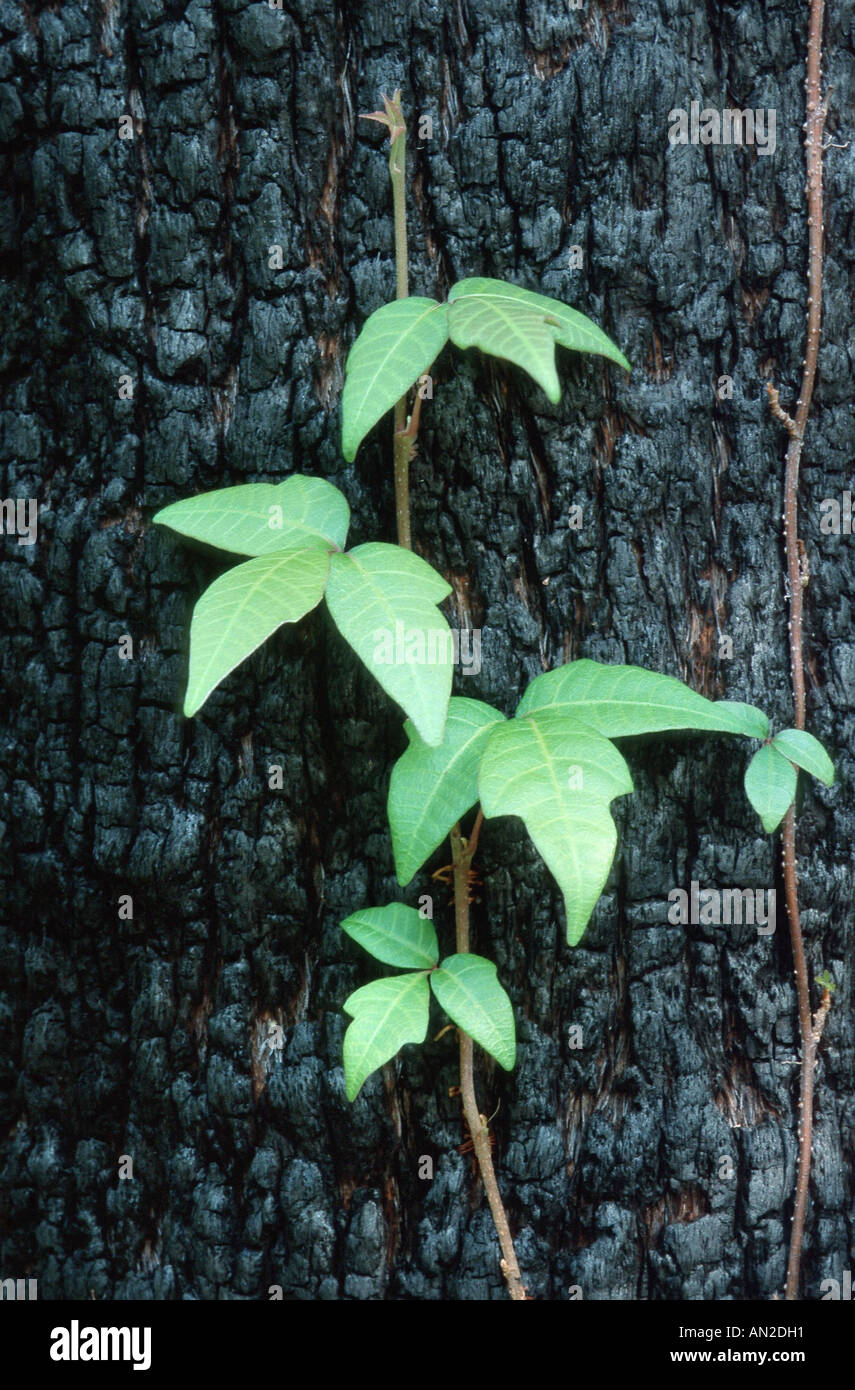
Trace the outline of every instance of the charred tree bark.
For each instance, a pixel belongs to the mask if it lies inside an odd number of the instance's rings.
[[[37,1276],[41,1298],[266,1298],[271,1284],[300,1299],[504,1298],[491,1219],[462,1144],[453,1034],[404,1054],[349,1107],[341,1071],[342,999],[369,974],[338,925],[354,907],[397,897],[384,802],[403,722],[320,613],[273,638],[189,722],[180,717],[190,609],[222,562],[149,525],[156,506],[209,488],[303,471],[328,477],[349,495],[354,541],[395,536],[387,421],[349,467],[339,453],[339,402],[346,351],[367,314],[394,295],[393,231],[384,134],[356,117],[401,85],[410,123],[410,290],[438,296],[465,274],[504,276],[572,303],[599,321],[635,364],[630,380],[596,359],[560,358],[564,396],[554,409],[522,375],[469,353],[441,357],[411,471],[414,546],[454,581],[453,621],[482,629],[482,668],[455,687],[510,712],[531,677],[573,656],[633,662],[683,677],[704,694],[760,703],[780,728],[792,723],[783,572],[781,431],[766,409],[766,380],[794,400],[803,349],[806,239],[802,127],[806,6],[798,0],[702,6],[694,0],[586,0],[582,10],[546,3],[244,3],[0,4],[3,497],[39,500],[37,543],[1,536],[4,735],[0,744],[2,1277]],[[485,823],[471,943],[496,959],[519,1021],[519,1065],[510,1077],[480,1062],[478,1094],[496,1129],[498,1172],[526,1285],[535,1298],[768,1298],[783,1289],[796,1160],[797,1013],[776,843],[761,833],[740,786],[747,751],[735,741],[674,738],[628,748],[638,793],[616,806],[621,839],[612,879],[581,948],[566,947],[557,890],[515,821]],[[825,44],[830,99],[823,349],[801,475],[801,527],[812,571],[805,597],[808,723],[838,763],[837,787],[805,786],[797,824],[802,918],[811,973],[828,967],[839,984],[820,1050],[803,1291],[812,1298],[855,1259],[852,727],[855,714],[854,535],[824,533],[820,503],[851,488],[853,278],[852,1],[829,6]],[[670,924],[668,892],[691,884],[778,890],[777,929]],[[692,103],[776,111],[776,148],[668,144],[669,114]],[[402,897],[432,891],[442,943],[454,941],[451,901],[424,872]]]

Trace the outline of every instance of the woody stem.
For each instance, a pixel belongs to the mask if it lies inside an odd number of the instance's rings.
[[[462,1029],[458,1029],[461,1091],[464,1114],[472,1139],[475,1153],[502,1252],[501,1268],[512,1300],[521,1301],[527,1299],[506,1214],[499,1189],[492,1158],[488,1127],[478,1108],[474,1086],[473,1041]],[[453,860],[453,878],[457,953],[469,953],[469,913],[468,874],[482,820],[481,809],[469,844],[464,839],[457,823],[450,832]]]
[[[393,196],[396,270],[396,299],[408,298],[408,270],[405,180],[406,158],[406,129],[402,119],[391,145],[389,165]],[[412,438],[405,433],[407,424],[407,400],[405,395],[396,402],[394,412],[393,435],[396,520],[399,546],[412,549],[409,498],[409,466],[412,450]]]
[[[786,463],[784,521],[790,613],[789,638],[794,704],[794,728],[805,729],[805,688],[802,643],[803,582],[799,558],[798,525],[798,483],[803,441],[815,383],[820,334],[823,265],[822,256],[823,221],[822,148],[825,108],[821,95],[821,49],[824,0],[811,0],[807,56],[805,141],[807,176],[808,234],[808,289],[805,360],[795,419],[784,419],[789,435]],[[830,999],[826,990],[815,1021],[812,1017],[808,971],[799,912],[795,840],[795,809],[791,806],[783,822],[782,839],[785,890],[796,983],[801,1046],[799,1157],[785,1292],[786,1300],[797,1300],[811,1164],[815,1058]]]

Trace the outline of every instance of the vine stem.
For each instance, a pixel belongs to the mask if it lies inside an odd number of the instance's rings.
[[[484,1115],[479,1112],[474,1085],[473,1040],[464,1032],[458,1029],[461,1091],[464,1114],[472,1139],[475,1153],[502,1252],[501,1267],[511,1299],[515,1301],[528,1300],[518,1263],[507,1217],[500,1193],[492,1159],[488,1123]],[[453,879],[457,953],[469,953],[469,910],[468,871],[473,858],[483,817],[480,807],[472,834],[468,842],[462,836],[459,824],[455,824],[450,833],[453,859]]]
[[[398,88],[391,99],[383,95],[384,111],[363,114],[364,118],[374,120],[388,127],[390,139],[389,170],[393,196],[394,234],[396,271],[396,299],[408,298],[408,270],[406,196],[406,125],[401,104],[401,92]],[[407,399],[406,394],[395,403],[393,429],[393,461],[397,538],[401,548],[412,549],[409,498],[409,465],[414,446],[415,430],[407,430]]]
[[[473,1147],[502,1251],[501,1268],[512,1300],[527,1299],[492,1160],[487,1119],[478,1110],[474,1084],[474,1062],[473,1039],[458,1028],[461,1090],[464,1114],[472,1137]],[[383,95],[384,111],[365,116],[388,126],[391,144],[389,166],[393,200],[397,300],[408,297],[408,274],[406,196],[406,126],[401,105],[401,92],[397,89],[391,100]],[[409,465],[417,435],[422,397],[418,393],[408,425],[406,394],[397,401],[394,410],[394,481],[398,545],[412,550],[409,497]],[[455,824],[450,834],[453,856],[453,875],[457,954],[469,954],[469,916],[468,871],[475,853],[483,817],[480,808],[468,843],[462,836],[459,824]]]
[[[767,384],[770,410],[789,433],[785,476],[784,523],[790,615],[789,642],[794,704],[794,728],[804,729],[806,708],[803,651],[803,589],[807,579],[802,573],[798,532],[798,484],[803,441],[815,383],[820,335],[823,265],[823,217],[822,150],[826,106],[821,95],[821,54],[824,0],[811,0],[807,52],[805,141],[807,178],[806,189],[808,213],[808,290],[805,357],[800,391],[794,420],[781,408],[776,388]],[[811,1012],[810,985],[798,904],[798,880],[795,847],[795,806],[790,808],[781,827],[785,891],[796,982],[801,1045],[799,1152],[794,1210],[788,1259],[785,1299],[797,1300],[812,1155],[814,1078],[817,1049],[830,1005],[830,992],[825,989],[815,1018]]]
[[[791,806],[783,824],[783,844],[785,889],[797,985],[799,1022],[802,1046],[799,1111],[799,1148],[796,1190],[785,1291],[785,1300],[797,1300],[812,1154],[813,1107],[816,1054],[831,1001],[830,990],[824,989],[821,1002],[815,1018],[811,1012],[809,978],[800,923],[798,900],[798,882],[795,853],[795,815]]]
[[[395,124],[391,129],[390,173],[393,195],[396,271],[396,299],[408,298],[408,260],[406,206],[406,127],[400,103],[402,94],[398,90],[393,97]],[[399,546],[412,549],[409,498],[409,466],[412,450],[412,436],[407,436],[407,399],[405,395],[396,402],[394,413],[394,478],[396,517]]]

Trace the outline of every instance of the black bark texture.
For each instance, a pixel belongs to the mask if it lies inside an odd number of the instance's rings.
[[[430,875],[451,856],[442,851],[405,891],[396,886],[384,808],[391,765],[405,745],[401,716],[339,637],[324,610],[277,634],[187,722],[181,715],[191,608],[224,559],[150,524],[157,506],[214,487],[307,472],[336,482],[353,506],[352,542],[395,538],[388,419],[349,466],[341,460],[339,403],[347,350],[368,314],[395,294],[385,133],[357,116],[400,85],[409,121],[411,292],[439,296],[466,274],[503,276],[571,303],[598,321],[633,361],[631,378],[598,359],[560,354],[563,397],[556,408],[514,368],[449,349],[437,364],[411,481],[416,548],[454,583],[449,620],[482,629],[482,669],[455,686],[510,713],[531,677],[574,656],[633,662],[683,678],[704,694],[759,703],[779,728],[792,723],[781,524],[784,435],[765,405],[768,379],[793,411],[804,350],[806,236],[803,123],[806,0],[586,0],[582,10],[544,0],[365,0],[358,4],[127,0],[88,4],[1,0],[3,497],[39,499],[38,542],[3,535],[2,942],[2,1278],[38,1277],[41,1298],[259,1299],[454,1300],[505,1298],[490,1217],[463,1141],[453,1032],[407,1050],[348,1105],[341,1063],[344,997],[377,970],[339,929],[352,909],[432,892],[442,945],[454,949],[448,891]],[[770,1298],[783,1287],[795,1173],[798,1090],[796,1002],[777,848],[743,797],[744,741],[670,736],[626,746],[637,793],[615,804],[621,842],[611,880],[580,948],[567,948],[559,892],[516,820],[487,822],[481,840],[473,948],[495,959],[518,1019],[519,1062],[510,1076],[479,1055],[478,1102],[494,1119],[498,1171],[529,1292],[538,1300]],[[821,1049],[803,1285],[808,1298],[855,1260],[852,737],[855,730],[854,536],[822,534],[820,503],[852,486],[855,250],[855,8],[846,0],[827,7],[825,72],[830,94],[823,345],[801,482],[810,724],[840,769],[831,791],[803,777],[798,828],[802,906],[811,974],[829,968],[838,984]],[[778,889],[777,930],[668,923],[668,892],[700,886]],[[776,149],[668,144],[669,111],[690,105],[776,110]]]

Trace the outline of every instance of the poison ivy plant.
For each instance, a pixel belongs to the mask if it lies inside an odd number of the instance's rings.
[[[324,480],[295,474],[279,484],[249,484],[218,490],[171,504],[155,514],[154,521],[198,541],[251,558],[217,578],[197,601],[191,622],[189,668],[184,713],[195,715],[213,690],[282,624],[298,621],[324,599],[339,631],[386,691],[404,709],[427,746],[436,746],[442,739],[451,687],[453,648],[450,629],[437,607],[451,592],[450,585],[420,557],[398,546],[373,542],[343,552],[349,524],[349,503],[340,491]]]
[[[484,750],[479,771],[479,794],[485,818],[507,815],[519,816],[564,894],[568,941],[574,945],[580,938],[607,879],[617,844],[617,832],[609,810],[611,800],[634,790],[625,759],[608,739],[561,712],[540,711],[511,720],[493,732]]]
[[[412,908],[399,904],[391,904],[385,907],[364,909],[349,916],[342,926],[344,931],[380,962],[403,968],[432,968],[436,965],[439,948],[435,929],[432,922]]]
[[[630,372],[629,362],[602,330],[583,314],[554,299],[499,280],[478,277],[461,280],[448,293],[448,324],[450,341],[460,348],[474,347],[519,365],[535,379],[554,404],[560,399],[560,388],[555,367],[555,346],[606,357]]]
[[[634,790],[627,765],[611,740],[674,731],[732,734],[764,740],[746,772],[746,792],[767,830],[773,829],[792,803],[796,788],[795,761],[831,785],[833,764],[816,739],[792,729],[769,738],[769,720],[759,708],[739,702],[708,700],[675,678],[632,666],[611,666],[582,658],[537,677],[527,688],[511,721],[482,702],[451,697],[445,735],[439,746],[428,747],[411,724],[405,726],[410,743],[391,772],[388,811],[398,881],[405,886],[449,833],[453,825],[480,800],[484,816],[519,815],[564,895],[568,942],[578,944],[609,875],[618,837],[609,806],[612,800]]]
[[[358,989],[348,997],[342,1008],[354,1019],[345,1034],[343,1048],[347,1099],[353,1102],[369,1074],[389,1061],[406,1043],[422,1043],[427,1035],[430,996],[427,970],[374,981]]]
[[[429,298],[407,297],[383,305],[369,317],[349,353],[342,399],[342,447],[345,458],[351,462],[364,436],[431,365],[447,341],[448,333],[446,307]]]
[[[770,834],[778,827],[795,799],[799,767],[803,769],[830,787],[834,782],[834,767],[826,751],[814,736],[802,730],[788,729],[777,734],[756,752],[746,770],[744,782],[747,797],[760,817],[765,830]]]
[[[763,739],[744,776],[746,792],[767,830],[778,823],[796,795],[797,762],[831,785],[833,764],[816,738],[791,729],[770,738],[768,720],[761,710],[745,703],[708,700],[674,678],[633,666],[610,666],[583,658],[539,676],[528,686],[511,720],[481,701],[452,696],[442,742],[429,747],[412,721],[404,724],[410,745],[396,763],[390,779],[388,813],[398,880],[404,887],[479,798],[484,817],[519,816],[563,893],[568,943],[578,944],[607,880],[618,841],[610,802],[634,790],[629,770],[613,739],[687,730]],[[343,1051],[348,1099],[354,1100],[367,1076],[395,1055],[405,1043],[423,1042],[428,1030],[429,987],[451,1020],[509,1070],[514,1066],[515,1036],[511,1004],[490,961],[470,953],[453,955],[440,962],[434,925],[409,906],[395,904],[355,912],[341,926],[380,962],[410,970],[406,975],[378,980],[353,992],[343,1007],[354,1018],[346,1032]]]
[[[607,357],[629,372],[630,363],[602,330],[584,315],[561,302],[500,280],[479,277],[464,279],[452,287],[446,304],[424,297],[406,297],[382,306],[370,315],[349,352],[342,401],[342,446],[345,459],[352,461],[364,437],[428,369],[448,341],[463,349],[473,347],[521,366],[540,385],[553,404],[561,398],[555,360],[555,346]]]
[[[515,1029],[511,1001],[497,979],[496,967],[489,961],[472,953],[450,955],[439,963],[439,948],[434,926],[411,907],[396,903],[382,907],[366,908],[343,921],[342,929],[382,963],[411,968],[407,974],[379,979],[357,989],[342,1006],[353,1019],[345,1034],[343,1050],[347,1098],[354,1101],[367,1077],[393,1057],[406,1043],[423,1043],[428,1030],[430,990],[449,1017],[509,1071],[515,1065]]]
[[[827,752],[816,738],[806,731],[792,728],[781,731],[772,740],[774,747],[799,767],[803,769],[828,786],[832,786],[834,779],[834,766]]]
[[[439,747],[428,747],[409,720],[404,727],[411,744],[392,769],[388,801],[388,814],[399,883],[405,887],[429,856],[445,839],[451,828],[478,801],[478,771],[481,757],[491,730],[505,717],[488,705],[474,699],[451,697],[444,739]]]
[[[797,785],[797,771],[794,765],[769,742],[763,745],[753,756],[745,772],[744,783],[746,795],[759,816],[765,830],[770,834],[784,817],[795,797]]]
[[[395,494],[400,546],[368,542],[345,552],[350,512],[344,495],[324,480],[296,475],[278,484],[249,484],[212,492],[165,507],[153,519],[190,538],[248,558],[215,580],[197,602],[192,618],[185,714],[195,714],[217,685],[284,623],[296,622],[325,599],[335,626],[390,696],[404,707],[409,745],[391,772],[388,811],[398,881],[405,886],[449,834],[452,840],[458,951],[442,959],[434,924],[401,902],[354,912],[341,924],[345,932],[381,963],[406,972],[375,980],[352,992],[343,1007],[351,1017],[343,1047],[347,1097],[354,1101],[367,1077],[408,1044],[421,1043],[428,1033],[431,993],[461,1033],[461,1078],[464,1109],[503,1253],[502,1266],[513,1299],[526,1295],[492,1167],[484,1119],[475,1105],[470,1038],[476,1041],[508,1071],[516,1064],[513,1009],[492,962],[469,952],[467,880],[481,819],[467,845],[458,822],[480,800],[483,817],[519,816],[564,895],[568,942],[578,944],[609,876],[618,838],[610,804],[633,790],[629,767],[612,740],[683,731],[745,736],[762,742],[745,769],[745,790],[766,831],[774,831],[794,802],[800,769],[831,786],[835,770],[820,742],[800,729],[772,734],[763,711],[745,703],[708,700],[673,678],[632,666],[607,666],[591,660],[574,661],[532,680],[511,719],[479,700],[450,698],[453,650],[450,631],[438,609],[451,587],[411,550],[407,472],[418,422],[418,404],[406,429],[406,395],[448,343],[503,358],[526,371],[554,404],[561,398],[555,347],[603,356],[629,372],[631,365],[611,340],[586,316],[554,299],[492,278],[467,278],[452,286],[446,303],[407,294],[404,179],[406,126],[398,92],[369,118],[389,126],[399,298],[370,315],[349,353],[342,399],[342,448],[350,461],[373,426],[395,406]],[[815,979],[829,994],[835,985],[827,971]]]
[[[520,701],[517,714],[524,715],[539,709],[559,709],[572,713],[608,738],[687,730],[740,734],[764,739],[769,733],[768,719],[758,708],[737,702],[708,700],[675,678],[635,666],[607,665],[587,659],[580,659],[546,672],[533,680]]]

